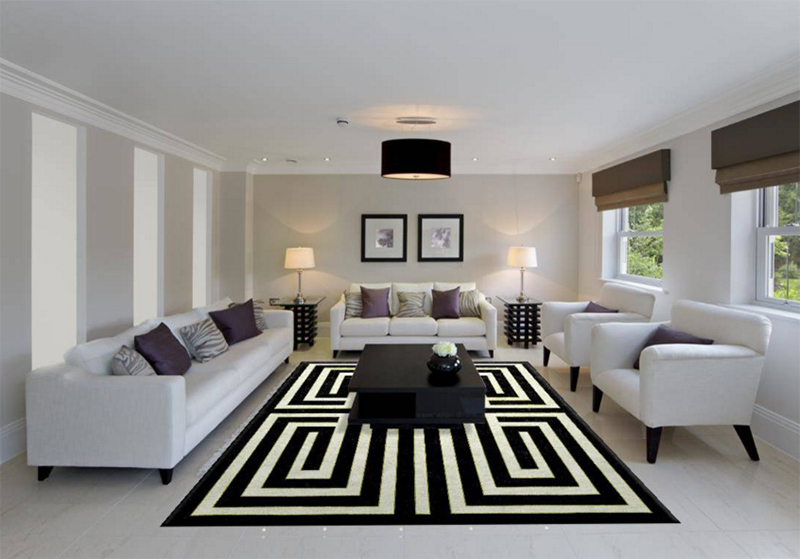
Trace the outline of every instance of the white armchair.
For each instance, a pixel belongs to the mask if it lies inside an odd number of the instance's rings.
[[[619,311],[618,313],[587,313],[583,312],[589,302],[547,302],[542,305],[542,335],[544,354],[543,365],[548,366],[552,351],[570,366],[570,390],[574,392],[577,386],[580,367],[590,366],[591,340],[591,333],[593,326],[603,323],[616,322],[650,322],[656,298],[652,293],[618,284],[606,283],[601,289],[598,304]]]
[[[715,341],[713,345],[674,344],[651,346],[642,351],[645,341],[659,324],[601,324],[592,330],[591,375],[593,386],[593,411],[598,412],[604,393],[617,403],[645,424],[647,433],[647,461],[655,464],[663,426],[716,425],[733,425],[751,459],[758,460],[758,454],[749,425],[771,332],[770,321],[761,315],[690,301],[679,301],[673,306],[671,328]],[[633,369],[633,364],[640,355],[640,370]]]

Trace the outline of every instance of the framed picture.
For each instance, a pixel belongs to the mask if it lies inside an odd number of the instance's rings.
[[[419,214],[418,219],[418,261],[425,262],[463,262],[464,252],[464,214]]]
[[[407,214],[361,214],[361,262],[407,262]]]

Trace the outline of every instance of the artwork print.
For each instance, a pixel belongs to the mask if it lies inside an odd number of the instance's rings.
[[[407,262],[407,214],[362,214],[361,219],[361,262]]]
[[[451,228],[447,227],[441,227],[431,229],[430,248],[441,249],[451,249]]]
[[[418,262],[463,262],[464,256],[464,214],[419,214],[418,219]]]
[[[383,228],[381,229],[377,229],[375,235],[375,248],[394,248],[394,229],[388,228]]]

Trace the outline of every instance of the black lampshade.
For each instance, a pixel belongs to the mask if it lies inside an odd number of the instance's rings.
[[[433,180],[451,178],[451,143],[445,141],[429,139],[396,139],[384,141],[382,145],[382,161],[381,176],[385,178],[407,180]]]

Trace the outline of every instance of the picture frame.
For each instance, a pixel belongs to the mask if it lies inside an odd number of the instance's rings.
[[[361,214],[361,262],[407,262],[407,238],[408,234],[407,219],[407,214]]]
[[[418,214],[418,262],[464,262],[464,214]]]

